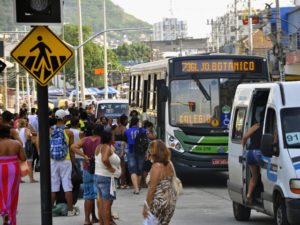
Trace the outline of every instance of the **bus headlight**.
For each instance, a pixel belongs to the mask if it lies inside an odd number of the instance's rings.
[[[175,148],[177,151],[181,151],[182,150],[182,146],[179,141],[178,143],[177,141],[177,145],[176,143]]]
[[[291,181],[290,179],[290,188],[291,192],[296,194],[300,194],[300,180],[296,179],[292,179]]]
[[[180,142],[173,136],[169,134],[168,135],[168,145],[174,149],[175,150],[181,153],[185,152],[184,151],[184,150]]]

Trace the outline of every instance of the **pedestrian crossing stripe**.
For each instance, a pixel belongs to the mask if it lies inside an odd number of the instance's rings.
[[[15,48],[11,51],[11,57],[23,68],[42,86],[46,86],[51,80],[69,61],[73,56],[73,50],[69,47],[62,41],[47,27],[39,26],[32,29]]]

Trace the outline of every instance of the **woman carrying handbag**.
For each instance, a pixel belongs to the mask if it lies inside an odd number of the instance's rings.
[[[160,140],[156,140],[151,142],[150,147],[150,159],[153,163],[150,173],[147,178],[149,182],[148,187],[148,192],[146,201],[143,209],[144,223],[146,225],[157,225],[155,224],[165,225],[169,224],[172,217],[174,213],[177,198],[176,193],[173,187],[172,182],[174,175],[175,175],[170,160],[170,152],[164,143]]]

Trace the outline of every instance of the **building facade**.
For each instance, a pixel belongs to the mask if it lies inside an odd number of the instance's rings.
[[[300,4],[299,2],[299,6],[295,7],[293,10],[288,13],[288,33],[289,47],[287,52],[286,55],[285,76],[286,80],[300,80]]]
[[[176,18],[163,18],[163,21],[154,24],[153,33],[153,40],[156,41],[174,40],[187,37],[187,23],[184,21],[179,20]]]

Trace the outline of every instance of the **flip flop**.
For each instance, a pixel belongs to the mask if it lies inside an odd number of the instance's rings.
[[[3,216],[4,218],[4,220],[3,225],[9,225],[8,222],[8,215],[7,214]]]
[[[99,220],[97,218],[96,220],[92,220],[90,224],[99,223]]]
[[[139,192],[134,191],[133,194],[135,195],[139,195],[141,193]]]

